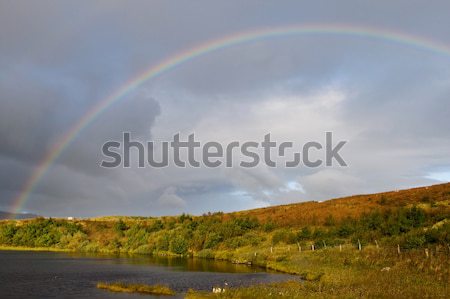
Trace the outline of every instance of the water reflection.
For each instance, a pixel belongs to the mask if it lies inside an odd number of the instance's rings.
[[[82,253],[69,253],[68,255],[73,258],[102,259],[106,262],[117,264],[151,265],[156,266],[168,267],[178,271],[216,272],[223,273],[245,273],[266,272],[275,273],[275,271],[267,270],[263,268],[255,266],[242,264],[234,264],[227,261],[215,260],[199,258],[190,258],[167,256],[157,256],[137,254],[104,254]]]

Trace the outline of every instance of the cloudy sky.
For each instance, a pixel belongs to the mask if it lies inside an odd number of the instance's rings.
[[[98,117],[62,153],[38,182],[21,210],[50,216],[149,215],[227,211],[396,189],[439,183],[450,179],[450,54],[377,38],[332,34],[310,34],[264,38],[214,51],[188,61],[142,84]],[[343,24],[357,28],[368,27],[389,32],[400,32],[450,46],[450,4],[446,1],[137,1],[13,1],[1,0],[0,9],[0,210],[9,210],[26,183],[46,154],[85,113],[136,75],[167,58],[208,41],[248,30],[310,24]],[[170,140],[177,131],[186,136],[194,131],[200,141],[261,141],[267,132],[277,141],[290,141],[300,144],[313,140],[323,140],[326,131],[333,131],[335,138],[349,141],[342,153],[349,167],[293,168],[259,166],[253,169],[233,168],[128,168],[102,169],[101,144],[120,137],[127,130],[138,140]]]

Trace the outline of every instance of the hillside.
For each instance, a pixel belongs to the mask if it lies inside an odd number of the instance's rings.
[[[357,239],[364,243],[371,243],[377,240],[391,245],[400,243],[407,247],[420,247],[430,243],[447,243],[450,214],[450,183],[427,187],[368,195],[361,195],[335,199],[323,202],[310,202],[258,209],[225,214],[221,212],[209,213],[202,216],[187,215],[160,217],[124,217],[115,216],[74,220],[58,219],[6,220],[0,221],[0,245],[67,248],[84,251],[115,251],[148,253],[165,251],[177,254],[193,253],[214,249],[234,249],[247,246],[256,246],[263,243],[314,244],[320,248],[324,243],[331,244],[355,243]],[[436,226],[439,230],[429,230]]]
[[[195,219],[200,219],[203,217],[213,215],[220,218],[225,221],[236,217],[240,218],[245,217],[255,218],[262,223],[270,222],[281,227],[297,227],[311,225],[323,225],[332,218],[337,222],[348,217],[353,218],[357,218],[364,214],[377,210],[383,211],[405,207],[417,206],[425,210],[438,206],[444,209],[450,209],[450,183],[444,183],[430,186],[372,194],[358,195],[332,199],[320,202],[312,201],[247,210],[227,213],[217,212],[206,213],[201,216],[189,216]],[[132,220],[141,221],[159,218],[166,221],[175,220],[180,216],[147,217],[143,216],[105,216],[90,219],[97,221],[115,221],[122,220],[134,221]]]
[[[347,217],[357,217],[375,210],[385,210],[416,205],[426,210],[433,206],[438,205],[446,209],[450,208],[450,183],[446,183],[432,186],[365,195],[357,195],[348,197],[333,199],[321,202],[308,202],[285,205],[275,206],[226,214],[226,216],[256,217],[261,222],[271,221],[278,225],[284,226],[324,225],[330,216],[337,221]]]

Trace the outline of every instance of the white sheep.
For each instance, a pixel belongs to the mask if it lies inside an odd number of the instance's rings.
[[[212,292],[215,293],[224,293],[225,291],[225,289],[223,288],[217,287],[213,287]]]

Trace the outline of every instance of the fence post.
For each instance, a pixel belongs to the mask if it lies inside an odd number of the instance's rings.
[[[312,251],[316,250],[315,249],[315,247],[313,243],[311,246]]]
[[[360,240],[358,238],[358,248],[360,252],[362,248]]]

